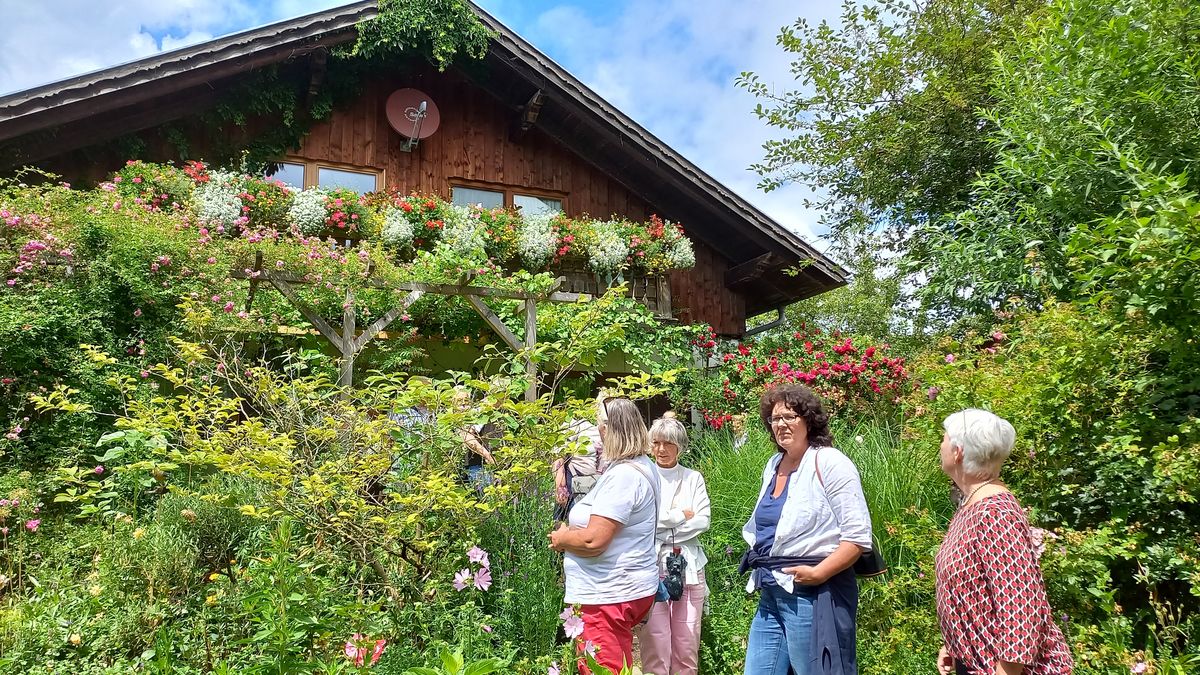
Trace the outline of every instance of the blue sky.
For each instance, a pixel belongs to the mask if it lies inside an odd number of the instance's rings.
[[[818,215],[802,205],[811,192],[799,185],[764,193],[756,188],[758,178],[746,168],[761,157],[761,142],[778,135],[753,116],[754,99],[732,84],[738,72],[753,70],[778,90],[794,88],[787,55],[774,43],[780,27],[802,17],[812,22],[836,18],[838,3],[815,0],[758,0],[746,4],[716,0],[477,0],[478,4],[558,62],[594,90],[710,174],[791,229],[820,246]],[[86,0],[0,0],[0,93],[23,89],[241,30],[349,3],[339,0],[119,0],[109,3]]]

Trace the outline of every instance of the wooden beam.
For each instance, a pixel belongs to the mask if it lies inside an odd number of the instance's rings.
[[[262,269],[263,255],[261,251],[256,251],[254,267],[250,276],[250,289],[244,311],[248,314],[251,311],[252,303],[261,280],[260,278]]]
[[[524,345],[526,352],[526,372],[529,382],[525,395],[525,400],[529,402],[537,401],[538,377],[538,369],[532,358],[532,354],[537,342],[536,301],[532,299],[527,299],[524,306],[525,322],[525,340]]]
[[[319,48],[311,53],[308,60],[310,74],[305,103],[305,110],[311,114],[313,104],[322,87],[325,78],[328,53],[327,49],[323,48]]]
[[[340,342],[341,364],[339,375],[339,385],[348,387],[352,385],[353,377],[353,367],[356,353],[355,346],[356,318],[355,297],[352,289],[348,287],[344,295],[342,333]]]
[[[725,272],[724,281],[727,288],[734,288],[762,278],[766,273],[776,268],[786,265],[788,261],[782,257],[772,252],[769,252],[730,268]]]
[[[366,344],[377,336],[408,309],[415,302],[425,294],[421,291],[411,291],[402,303],[371,323],[365,331],[355,339],[355,350],[360,351]]]
[[[287,281],[277,278],[273,275],[267,273],[266,277],[305,317],[336,349],[341,343],[341,338],[331,325],[327,322],[299,297],[297,293]]]
[[[546,97],[542,89],[537,89],[531,96],[526,103],[517,109],[518,115],[510,131],[510,140],[517,142],[535,125]]]
[[[489,325],[505,342],[514,352],[520,352],[522,348],[522,343],[507,327],[502,321],[483,301],[480,297],[473,295],[463,295],[472,306]]]

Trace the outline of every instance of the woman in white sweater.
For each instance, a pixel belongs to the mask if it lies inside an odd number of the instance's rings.
[[[660,575],[667,580],[669,557],[677,564],[679,557],[685,562],[682,595],[677,599],[655,604],[647,622],[640,632],[642,671],[648,675],[697,675],[702,610],[707,593],[704,570],[707,560],[699,541],[700,534],[709,529],[711,519],[710,504],[702,474],[678,464],[679,455],[686,449],[688,440],[685,427],[677,419],[665,417],[655,421],[649,430],[653,455],[658,467],[661,487],[656,536]]]

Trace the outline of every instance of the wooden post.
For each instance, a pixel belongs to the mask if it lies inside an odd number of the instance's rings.
[[[526,372],[530,382],[525,393],[525,398],[527,402],[537,401],[538,379],[538,369],[532,358],[532,352],[537,342],[536,311],[536,301],[531,298],[525,300],[525,336],[524,347],[526,351]]]
[[[341,342],[340,348],[341,356],[341,368],[338,382],[340,386],[351,387],[353,380],[353,369],[356,348],[355,343],[356,319],[355,298],[352,289],[348,287],[345,295]]]

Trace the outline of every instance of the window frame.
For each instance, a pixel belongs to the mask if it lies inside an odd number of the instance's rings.
[[[323,168],[334,170],[373,175],[375,179],[375,191],[383,190],[386,185],[386,170],[373,167],[340,163],[323,160],[316,160],[292,156],[288,156],[278,160],[278,162],[303,166],[303,184],[301,189],[306,189],[318,187],[319,170]]]
[[[514,209],[514,196],[519,195],[524,196],[558,200],[562,205],[562,213],[569,213],[569,193],[559,191],[475,180],[456,178],[449,179],[449,197],[453,200],[453,189],[457,187],[489,191],[503,194],[503,204],[505,209]]]

